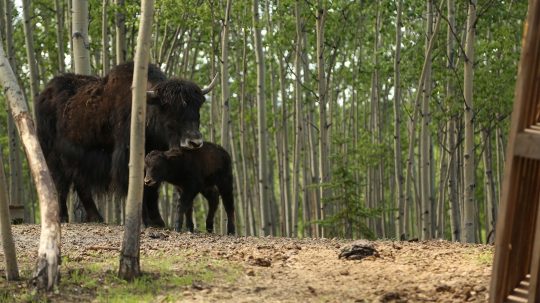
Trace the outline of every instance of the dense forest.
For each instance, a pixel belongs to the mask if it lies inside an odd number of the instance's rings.
[[[237,215],[237,234],[262,236],[427,239],[437,238],[468,242],[493,242],[504,163],[504,157],[527,2],[508,0],[445,0],[301,1],[161,0],[155,2],[150,60],[170,76],[186,78],[201,84],[207,83],[219,72],[221,81],[201,109],[201,127],[205,140],[222,145],[232,155]],[[140,15],[140,3],[117,0],[90,1],[2,0],[0,7],[0,34],[4,48],[24,90],[31,109],[35,97],[49,80],[58,73],[83,71],[96,75],[105,75],[111,67],[134,58]],[[4,96],[0,93],[1,144],[11,204],[25,206],[25,222],[33,222],[39,218],[37,198]],[[107,223],[122,223],[124,203],[115,196],[99,197],[99,207]],[[172,226],[177,195],[171,186],[162,186],[161,214]],[[195,218],[201,231],[208,205],[202,197],[195,204]],[[76,67],[73,58],[81,55],[81,48],[88,54],[90,66]],[[84,218],[75,196],[70,199],[73,218]],[[221,209],[216,227],[218,233],[225,233],[226,217]]]

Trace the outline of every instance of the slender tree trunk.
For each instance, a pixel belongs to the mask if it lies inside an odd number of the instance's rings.
[[[493,174],[493,161],[491,139],[491,135],[489,129],[488,131],[484,130],[482,134],[483,134],[483,139],[485,146],[483,156],[484,173],[485,185],[485,189],[486,201],[485,210],[487,222],[486,229],[486,235],[490,235],[491,233],[495,233],[496,224],[497,218],[497,198],[495,186],[495,180]],[[493,244],[494,236],[487,238],[489,244]]]
[[[156,54],[156,64],[162,68],[162,65],[165,53],[165,48],[168,43],[170,39],[168,38],[169,30],[169,20],[166,20],[163,29],[163,36],[161,39],[161,43],[158,43],[159,41],[157,36],[155,42]],[[154,23],[159,27],[159,22]],[[159,28],[157,31],[159,32]],[[159,44],[159,48],[158,46],[157,44]]]
[[[4,88],[4,92],[7,98],[8,105],[12,112],[24,146],[34,182],[35,182],[40,204],[41,222],[41,233],[37,259],[37,264],[33,279],[37,288],[51,290],[58,282],[58,267],[60,263],[60,233],[59,212],[58,203],[51,203],[51,201],[58,201],[54,184],[48,171],[44,156],[38,142],[34,125],[26,104],[23,93],[17,83],[16,77],[11,68],[5,55],[2,45],[0,43],[0,85]]]
[[[413,172],[414,152],[414,146],[416,134],[416,126],[418,119],[418,115],[420,111],[420,98],[422,95],[422,88],[424,84],[429,62],[428,58],[430,58],[433,50],[435,39],[439,29],[440,22],[442,18],[438,17],[433,32],[429,40],[428,46],[425,53],[425,57],[415,96],[414,107],[415,108],[409,131],[409,138],[408,155],[405,182],[405,187],[406,193],[405,197],[406,201],[406,207],[413,208],[415,203],[411,201],[412,194],[411,189]],[[440,3],[439,12],[442,9],[444,2]]]
[[[430,141],[431,135],[429,130],[430,124],[430,111],[429,104],[431,93],[432,80],[431,79],[431,64],[432,66],[431,52],[428,53],[429,44],[433,31],[433,7],[432,0],[427,0],[426,43],[426,72],[423,87],[423,99],[421,113],[420,160],[420,174],[422,227],[422,239],[427,240],[432,238],[431,230],[432,228],[432,199],[431,190],[432,185],[430,181],[431,162],[430,149]]]
[[[319,110],[319,175],[319,191],[320,199],[317,199],[316,211],[318,220],[324,220],[325,210],[323,204],[328,197],[329,199],[329,191],[322,186],[330,181],[330,177],[329,172],[330,168],[329,157],[329,144],[328,129],[330,125],[327,120],[327,115],[326,111],[327,103],[327,94],[324,53],[325,49],[324,45],[325,41],[325,36],[324,32],[325,28],[326,10],[322,0],[318,0],[318,7],[316,25],[317,49],[317,62],[318,84]],[[324,230],[321,226],[321,232],[319,236],[324,237]]]
[[[8,281],[19,280],[19,275],[17,263],[16,252],[12,235],[9,208],[9,203],[7,183],[3,167],[3,157],[0,153],[0,234],[4,255],[6,278]]]
[[[64,44],[64,40],[63,36],[64,34],[64,10],[63,1],[59,0],[55,0],[54,7],[55,5],[56,19],[56,33],[58,52],[57,50],[58,58],[58,73],[65,73],[65,65]]]
[[[216,38],[216,27],[215,25],[216,21],[214,5],[214,1],[210,1],[210,10],[212,23],[211,28],[210,36],[211,42],[210,61],[211,67],[211,71],[212,75],[216,73],[216,59],[217,55]],[[212,94],[211,99],[209,126],[210,138],[211,142],[216,142],[215,136],[216,130],[216,116],[217,108],[216,110],[218,100],[216,94]],[[244,37],[246,34],[246,30],[244,27]],[[245,9],[247,11],[247,5]]]
[[[242,234],[243,229],[241,228],[247,224],[247,215],[244,211],[245,209],[243,206],[245,203],[243,192],[240,190],[239,186],[241,183],[240,170],[240,166],[238,158],[237,146],[235,140],[234,141],[235,136],[230,135],[231,141],[230,150],[231,148],[231,155],[233,164],[233,168],[234,178],[236,186],[235,190],[237,194],[238,199],[236,204],[241,206],[237,208],[238,210],[238,215],[236,218],[238,228],[236,229],[239,231],[239,235],[243,235]],[[233,130],[231,126],[231,134]]]
[[[452,241],[460,241],[461,237],[461,219],[459,203],[458,186],[458,170],[457,155],[456,132],[456,123],[457,115],[451,111],[451,116],[448,122],[447,135],[449,153],[448,162],[449,177],[448,184],[449,210]],[[447,0],[447,16],[448,20],[447,37],[447,81],[446,85],[447,99],[450,103],[447,107],[452,108],[455,101],[454,75],[455,63],[455,41],[454,37],[455,27],[455,4],[454,0]]]
[[[447,153],[444,150],[444,148],[441,148],[441,153],[442,155],[440,161],[440,173],[438,185],[438,194],[436,207],[437,211],[436,222],[436,232],[433,236],[440,239],[444,239],[445,233],[445,220],[446,214],[445,210],[446,190],[446,185],[448,181],[449,172],[448,169]],[[442,146],[446,140],[445,135],[441,134],[443,130],[439,130],[439,137],[444,139],[440,141]]]
[[[398,0],[397,6],[396,27],[396,48],[394,62],[394,166],[395,188],[395,194],[397,210],[396,221],[397,221],[396,228],[397,226],[396,234],[399,239],[403,240],[407,239],[407,232],[405,228],[405,199],[403,189],[403,184],[404,180],[403,176],[402,161],[401,134],[401,89],[400,74],[401,52],[401,29],[402,25],[401,18],[403,2],[402,0]]]
[[[305,105],[302,122],[305,133],[303,137],[304,141],[302,146],[301,153],[304,157],[303,162],[302,182],[303,186],[303,223],[304,227],[302,231],[303,235],[308,237],[317,236],[316,224],[313,224],[312,220],[316,219],[317,205],[320,205],[320,196],[317,187],[319,185],[318,152],[318,136],[316,133],[316,123],[314,120],[315,106],[314,102],[309,102],[305,95],[302,98]],[[311,82],[311,74],[310,59],[308,55],[309,48],[308,45],[307,30],[302,30],[301,35],[302,47],[301,58],[303,73],[303,85],[306,86]],[[305,28],[305,23],[303,22],[302,27]]]
[[[280,90],[277,89],[276,80],[276,76],[279,77],[280,73],[276,74],[275,63],[274,57],[275,59],[276,57],[271,49],[269,49],[270,67],[269,76],[270,74],[270,86],[271,106],[273,130],[273,135],[270,139],[275,140],[269,144],[275,147],[275,161],[277,162],[278,184],[280,196],[277,198],[271,194],[270,198],[272,203],[270,219],[273,227],[272,235],[279,235],[283,236],[285,233],[285,224],[286,219],[284,207],[284,194],[283,181],[284,177],[283,170],[282,156],[281,152],[282,148],[282,143],[281,136],[282,132],[280,128],[279,121],[278,95],[280,95]],[[274,32],[274,27],[270,2],[266,2],[266,10],[267,30],[270,34]],[[269,169],[269,180],[275,180],[274,179],[274,169]],[[273,181],[271,181],[271,193],[275,192]],[[268,167],[274,167],[273,163],[273,159],[271,159]],[[268,37],[272,40],[274,36],[272,34]]]
[[[289,142],[288,135],[289,137],[288,128],[288,120],[287,99],[285,69],[283,59],[280,55],[278,58],[279,62],[279,67],[280,93],[282,102],[281,107],[281,148],[279,152],[281,155],[281,165],[280,169],[282,173],[281,191],[284,214],[283,214],[285,222],[285,231],[284,235],[291,238],[291,205],[290,180],[290,168],[288,148]]]
[[[472,243],[476,242],[476,238],[475,234],[477,225],[475,218],[475,200],[474,196],[475,186],[475,153],[474,149],[473,96],[473,75],[474,53],[476,14],[476,0],[470,0],[468,7],[467,30],[465,50],[464,75],[464,120],[465,124],[464,167],[464,180],[465,184],[464,191],[464,214],[463,237],[464,242]]]
[[[301,2],[298,0],[295,3],[296,27],[296,43],[294,69],[295,67],[295,137],[293,167],[293,175],[291,215],[292,216],[291,229],[291,234],[294,238],[298,236],[298,217],[300,194],[300,173],[301,153],[303,141],[303,115],[302,94],[301,71],[302,34],[301,7]]]
[[[259,26],[259,0],[253,0],[253,29],[257,70],[257,113],[258,139],[259,179],[259,191],[260,215],[261,219],[260,226],[260,236],[268,235],[271,222],[268,221],[268,208],[270,195],[269,190],[270,189],[268,177],[268,162],[266,150],[268,146],[266,120],[265,95],[265,71],[261,32]]]
[[[123,12],[125,4],[125,0],[114,0],[118,10],[115,16],[116,22],[115,21],[116,27],[116,64],[118,65],[123,63],[126,61],[127,51],[126,34],[125,21],[125,17]]]
[[[128,194],[126,202],[126,221],[122,245],[119,270],[118,274],[120,278],[130,281],[140,275],[140,232],[143,194],[144,162],[143,160],[145,152],[144,147],[146,116],[146,87],[148,72],[148,64],[149,52],[151,44],[151,35],[153,11],[153,0],[142,0],[141,5],[141,18],[137,42],[137,46],[134,65],[134,71],[132,89],[132,99],[130,145],[129,180]]]
[[[230,16],[231,4],[231,0],[227,0],[225,12],[225,19],[223,24],[221,44],[222,49],[221,58],[221,72],[222,76],[221,79],[222,93],[221,98],[222,108],[221,131],[221,144],[227,151],[229,148],[229,131],[231,123],[230,114],[229,97],[230,99],[229,87],[228,54],[229,28]]]
[[[73,19],[73,30],[72,34],[73,46],[73,59],[75,64],[75,68],[74,72],[77,74],[90,75],[91,71],[90,66],[89,43],[88,36],[88,0],[73,0],[73,11],[72,15]]]
[[[108,73],[110,69],[109,48],[109,36],[108,25],[109,27],[108,18],[108,6],[109,0],[103,0],[102,3],[102,62],[103,60],[102,74],[104,77]]]
[[[9,145],[9,161],[10,175],[9,198],[10,205],[20,205],[23,201],[27,201],[25,207],[25,222],[33,223],[34,219],[29,213],[33,201],[29,199],[22,199],[23,190],[22,167],[19,149],[20,145],[19,139],[11,111],[8,107],[8,121],[7,126]],[[17,70],[13,37],[12,10],[12,2],[8,0],[4,0],[5,13],[6,47],[8,59],[13,71]],[[1,19],[5,18],[3,14],[0,18]]]
[[[380,103],[379,67],[379,54],[381,26],[381,11],[380,2],[377,2],[377,15],[375,23],[374,58],[375,64],[371,79],[370,113],[369,124],[371,143],[375,146],[379,144],[381,140]],[[367,185],[368,207],[374,209],[379,207],[383,208],[383,201],[380,195],[382,184],[382,180],[379,171],[380,167],[382,164],[382,159],[379,158],[376,162],[368,167],[368,178]],[[369,220],[371,229],[375,231],[377,237],[383,237],[383,225],[380,219],[384,219],[384,215],[379,218],[370,218]]]
[[[6,36],[6,32],[4,32],[4,29],[6,29],[6,22],[11,22],[11,19],[9,19],[5,18],[6,14],[6,12],[4,12],[8,9],[8,5],[5,3],[9,1],[0,1],[0,37],[1,35],[4,39]],[[0,40],[0,43],[5,43],[5,40]]]
[[[178,26],[173,42],[171,46],[168,50],[165,62],[165,69],[166,73],[169,73],[173,68],[173,67],[177,65],[175,61],[173,60],[179,60],[178,56],[173,56],[174,52],[178,50],[178,45],[183,39],[186,32],[187,31],[181,30],[181,26]]]
[[[67,0],[67,8],[66,13],[65,24],[68,29],[68,31],[71,35],[73,32],[73,21],[72,23],[73,18],[72,5],[72,0]],[[69,39],[69,49],[70,57],[72,58],[69,71],[72,72],[74,71],[74,67],[75,63],[73,59],[74,58],[74,54],[73,39]]]
[[[38,72],[37,63],[35,55],[34,43],[33,38],[33,27],[31,18],[30,14],[31,8],[30,6],[31,2],[30,0],[23,0],[23,11],[24,21],[23,25],[25,36],[26,48],[27,60],[29,69],[30,87],[31,98],[30,99],[30,111],[35,118],[34,106],[35,100],[39,92],[39,87]]]
[[[239,115],[240,141],[240,156],[242,160],[241,167],[242,165],[242,185],[245,203],[244,206],[244,212],[246,216],[245,233],[246,236],[255,234],[253,221],[254,222],[252,202],[252,198],[249,184],[248,159],[247,143],[246,140],[248,136],[247,131],[245,118],[247,114],[246,109],[247,102],[246,97],[247,66],[247,39],[248,33],[246,28],[244,28],[243,33],[242,64],[242,73],[240,91],[240,111]]]

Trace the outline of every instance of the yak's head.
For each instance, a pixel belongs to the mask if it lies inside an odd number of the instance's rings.
[[[152,128],[153,135],[160,137],[160,141],[165,142],[169,148],[177,148],[181,147],[189,149],[196,149],[201,147],[203,143],[203,137],[199,130],[200,120],[200,109],[205,100],[204,95],[211,91],[217,82],[217,74],[210,85],[202,89],[194,83],[186,80],[176,79],[166,80],[155,85],[151,90],[147,91],[147,103],[154,106],[148,121],[152,124]]]
[[[167,172],[168,167],[167,162],[167,157],[164,152],[155,150],[147,154],[145,158],[145,171],[144,184],[147,186],[153,186],[158,183],[162,182]]]

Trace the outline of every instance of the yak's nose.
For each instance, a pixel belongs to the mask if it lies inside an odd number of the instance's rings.
[[[191,140],[188,141],[188,143],[191,147],[193,149],[197,149],[203,146],[203,142],[202,137],[201,139]]]
[[[147,186],[153,186],[156,182],[152,179],[147,176],[144,179],[144,184]]]
[[[189,149],[197,149],[203,146],[203,138],[201,133],[199,132],[192,132],[187,135],[185,139],[181,141],[181,147]]]

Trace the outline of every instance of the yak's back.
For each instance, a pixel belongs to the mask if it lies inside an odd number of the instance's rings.
[[[83,75],[78,75],[69,73],[54,77],[46,86],[44,90],[39,95],[36,101],[35,107],[37,127],[37,136],[45,153],[51,150],[56,133],[56,129],[58,116],[63,110],[71,98],[84,86],[100,83],[100,79],[96,77]]]
[[[120,89],[131,88],[132,80],[133,80],[134,66],[133,62],[129,62],[124,64],[120,65],[114,67],[103,80],[105,87],[106,91],[113,91]],[[156,66],[152,64],[148,64],[148,82],[150,82],[149,86],[152,86],[160,82],[167,80],[167,78],[163,72]]]
[[[196,166],[201,170],[203,175],[207,176],[217,174],[227,174],[228,172],[232,172],[230,155],[224,148],[219,145],[209,142],[205,142],[201,148],[192,150],[184,149],[177,150],[175,149],[165,152],[169,159],[172,159],[176,165],[185,165]]]

